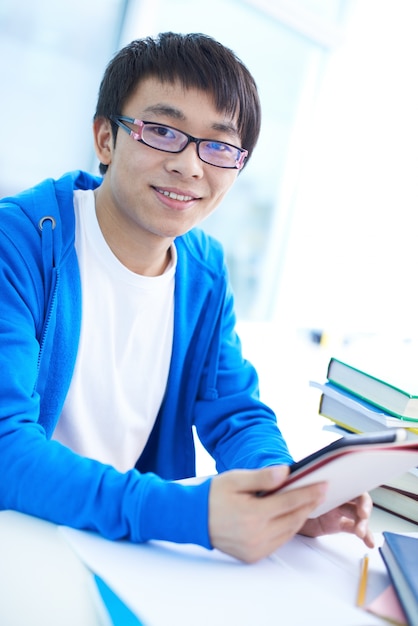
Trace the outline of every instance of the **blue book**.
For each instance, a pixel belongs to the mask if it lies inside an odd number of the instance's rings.
[[[418,626],[418,537],[414,537],[406,535],[389,532],[383,532],[384,539],[384,543],[379,549],[396,593],[402,606],[408,621],[408,626]]]

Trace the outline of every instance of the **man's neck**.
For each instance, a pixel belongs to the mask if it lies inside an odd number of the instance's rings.
[[[171,261],[171,251],[172,239],[165,239],[149,233],[147,237],[141,237],[139,233],[132,230],[122,228],[117,219],[100,202],[97,189],[95,195],[97,220],[103,236],[112,252],[124,266],[134,273],[145,276],[158,276],[164,273]]]

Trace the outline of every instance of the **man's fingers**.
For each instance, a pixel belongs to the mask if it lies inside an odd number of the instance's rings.
[[[325,498],[327,490],[327,483],[323,482],[283,492],[277,492],[268,496],[272,507],[275,507],[278,516],[279,516],[298,509],[302,509],[309,513],[322,503]]]
[[[289,466],[273,466],[255,470],[236,470],[227,474],[231,480],[231,487],[241,492],[256,494],[275,492],[285,481],[289,473]]]
[[[276,466],[257,470],[233,471],[218,475],[212,480],[209,503],[209,532],[213,546],[244,561],[253,562],[268,555],[296,534],[305,522],[308,515],[325,497],[326,485],[322,483],[284,492],[279,489],[288,474],[288,468]]]

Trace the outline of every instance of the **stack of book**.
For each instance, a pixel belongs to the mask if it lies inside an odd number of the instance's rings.
[[[320,389],[321,393],[319,408],[319,414],[329,419],[342,432],[360,433],[375,432],[389,428],[405,428],[409,438],[418,438],[418,369],[417,374],[416,391],[407,390],[407,386],[396,386],[391,379],[378,377],[363,369],[359,369],[347,363],[333,357],[328,364],[326,384],[311,382],[311,385]],[[374,489],[371,493],[375,505],[408,520],[418,524],[418,467]]]

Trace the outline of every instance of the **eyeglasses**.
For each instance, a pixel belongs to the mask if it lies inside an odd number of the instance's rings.
[[[157,150],[172,153],[180,153],[191,143],[196,143],[198,157],[204,162],[220,168],[241,169],[248,154],[247,150],[239,148],[231,144],[214,140],[206,139],[198,139],[184,132],[170,126],[152,122],[144,121],[129,117],[119,116],[110,116],[110,119],[129,134],[135,140]],[[125,122],[139,126],[139,132],[133,131]]]

